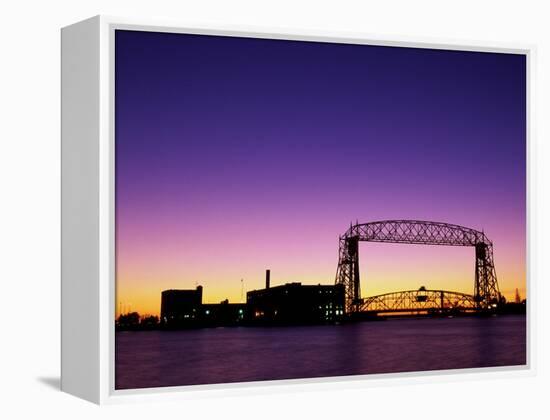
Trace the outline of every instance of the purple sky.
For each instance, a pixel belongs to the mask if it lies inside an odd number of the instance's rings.
[[[484,230],[495,243],[495,262],[501,291],[511,297],[516,286],[525,291],[525,59],[522,55],[449,51],[125,31],[116,31],[116,116],[117,282],[118,301],[142,312],[157,313],[161,289],[204,286],[206,299],[240,301],[241,277],[247,290],[262,287],[264,268],[272,268],[274,285],[288,281],[332,283],[336,272],[338,237],[356,219],[363,222],[394,218],[444,221]],[[364,245],[361,249],[363,295],[417,287],[422,279],[428,287],[441,284],[451,290],[473,292],[473,251],[430,247]],[[419,267],[426,267],[426,273],[404,263],[414,254]]]

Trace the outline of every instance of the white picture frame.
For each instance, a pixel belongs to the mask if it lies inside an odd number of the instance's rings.
[[[536,292],[530,248],[533,240],[530,230],[533,213],[530,194],[532,182],[534,148],[530,137],[534,46],[502,44],[401,38],[389,39],[366,34],[321,32],[233,26],[194,26],[173,22],[97,16],[64,28],[61,33],[62,59],[62,298],[61,387],[63,391],[99,404],[145,399],[190,398],[207,391],[209,395],[245,394],[310,389],[331,389],[335,387],[360,387],[392,384],[396,381],[411,383],[425,380],[436,381],[461,380],[465,377],[477,379],[533,375],[535,370],[533,314],[536,303]],[[444,371],[355,376],[213,385],[204,385],[126,390],[114,390],[115,258],[114,247],[114,33],[117,29],[327,42],[456,50],[524,54],[527,62],[527,244],[527,298],[529,303],[527,318],[527,366],[465,369],[460,371]]]

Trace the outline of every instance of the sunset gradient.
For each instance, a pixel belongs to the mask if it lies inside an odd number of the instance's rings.
[[[205,302],[242,301],[242,291],[263,288],[265,268],[271,268],[273,285],[294,281],[310,284],[331,284],[335,281],[339,237],[351,223],[393,219],[415,219],[448,222],[484,231],[494,244],[494,257],[500,291],[511,300],[517,287],[525,297],[526,273],[526,62],[521,55],[175,34],[116,30],[116,86],[115,90],[117,314],[129,310],[159,315],[161,290],[203,286]],[[474,248],[363,243],[360,247],[362,296],[424,287],[473,293]]]

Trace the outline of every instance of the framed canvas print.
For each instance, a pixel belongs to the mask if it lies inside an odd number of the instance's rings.
[[[228,390],[277,384],[289,387],[357,380],[368,383],[439,374],[495,375],[503,371],[524,374],[533,370],[529,340],[532,284],[529,278],[529,239],[528,160],[530,47],[520,47],[386,40],[356,35],[248,31],[237,28],[188,28],[97,16],[62,30],[62,390],[98,403],[200,390]]]

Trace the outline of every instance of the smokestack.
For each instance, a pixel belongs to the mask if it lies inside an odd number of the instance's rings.
[[[265,288],[268,289],[270,288],[270,269],[268,269],[267,268],[266,273]]]

